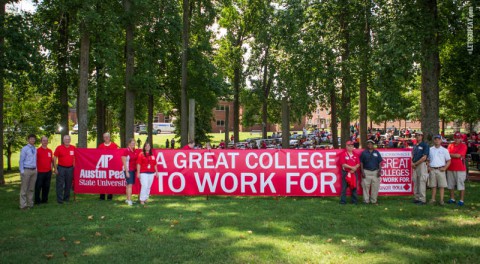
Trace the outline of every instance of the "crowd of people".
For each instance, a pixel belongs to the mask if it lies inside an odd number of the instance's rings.
[[[421,205],[427,204],[426,190],[427,184],[432,190],[432,197],[428,204],[435,204],[444,205],[444,191],[446,187],[450,193],[449,204],[464,205],[466,170],[466,155],[471,145],[476,147],[479,139],[478,134],[466,135],[458,132],[454,134],[454,141],[445,148],[443,135],[434,135],[434,145],[430,146],[425,142],[421,131],[415,131],[412,153],[412,164],[414,188],[414,203]],[[46,136],[41,137],[41,147],[35,148],[36,136],[32,134],[27,137],[28,144],[22,148],[20,154],[19,167],[21,178],[20,203],[20,209],[27,210],[36,205],[48,202],[52,172],[56,175],[55,183],[56,191],[56,202],[62,204],[69,201],[73,180],[73,169],[75,165],[75,146],[71,145],[71,139],[69,135],[63,136],[62,143],[53,151],[48,148],[48,140]],[[383,159],[379,151],[375,149],[376,140],[368,139],[365,150],[358,157],[353,151],[357,142],[352,140],[346,141],[346,150],[340,158],[340,162],[342,170],[342,179],[341,204],[347,204],[346,197],[347,189],[351,189],[351,203],[358,204],[357,186],[360,181],[363,192],[363,204],[378,204],[377,198],[381,180],[381,172]],[[132,188],[137,178],[141,184],[139,199],[140,204],[145,205],[148,201],[153,180],[158,173],[155,158],[152,153],[153,145],[149,142],[145,142],[141,150],[136,149],[136,142],[133,138],[128,141],[127,147],[122,154],[122,160],[126,183],[126,203],[130,206],[134,204],[132,197]],[[118,145],[111,141],[110,133],[104,133],[103,138],[104,142],[99,145],[98,149],[119,149]],[[99,200],[113,200],[113,194],[100,194]],[[193,149],[198,148],[192,140],[182,149]],[[457,203],[455,196],[456,189],[461,194]],[[226,148],[225,142],[221,140],[220,148]],[[437,187],[439,191],[438,203],[436,197]],[[175,143],[167,140],[172,148]],[[212,148],[208,142],[206,148]]]

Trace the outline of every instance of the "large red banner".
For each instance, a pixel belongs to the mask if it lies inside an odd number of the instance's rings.
[[[151,195],[225,195],[248,196],[339,196],[341,191],[341,167],[339,163],[339,155],[345,150],[161,150],[155,149],[154,153],[157,161],[158,177],[155,177],[151,190]],[[124,150],[79,149],[75,152],[76,164],[74,172],[74,187],[76,193],[101,193],[124,194],[126,185],[121,156]],[[382,182],[380,188],[380,195],[412,195],[411,155],[409,150],[380,150],[385,161],[382,165]],[[134,193],[139,193],[140,183],[137,178],[133,188]],[[357,189],[361,194],[361,188]]]

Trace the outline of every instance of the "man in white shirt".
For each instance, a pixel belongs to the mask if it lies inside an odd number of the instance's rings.
[[[444,206],[444,190],[447,186],[446,171],[450,165],[451,161],[450,155],[447,149],[441,146],[442,139],[441,135],[434,135],[434,146],[431,147],[429,153],[429,169],[430,173],[429,178],[429,185],[432,189],[432,198],[429,204],[435,204],[436,202],[435,198],[437,186],[440,191],[440,196],[439,205]]]

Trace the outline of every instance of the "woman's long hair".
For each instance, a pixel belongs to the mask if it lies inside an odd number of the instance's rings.
[[[146,154],[146,149],[145,149],[147,144],[150,145],[149,155],[153,155],[153,153],[152,149],[153,149],[151,144],[147,141],[144,143],[143,150],[143,152],[144,156],[148,156]]]

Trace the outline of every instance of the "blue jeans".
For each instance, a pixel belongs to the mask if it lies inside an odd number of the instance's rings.
[[[346,177],[348,173],[344,170],[342,170],[342,182],[341,201],[339,202],[344,203],[346,203],[346,194],[348,186],[346,179]],[[352,189],[351,188],[351,193],[352,199],[351,197],[351,202],[355,204],[357,203],[357,189],[356,187]],[[352,176],[356,178],[355,179],[356,182],[358,186],[357,173],[356,171]]]

